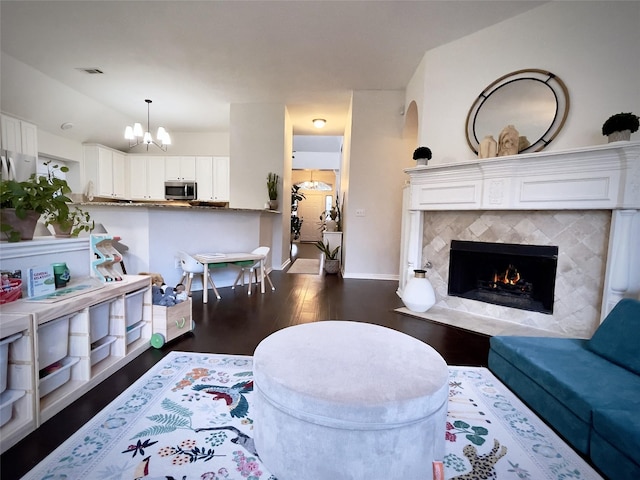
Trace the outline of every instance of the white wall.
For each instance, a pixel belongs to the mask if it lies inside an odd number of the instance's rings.
[[[556,150],[607,143],[601,133],[601,126],[610,115],[621,112],[640,113],[640,54],[640,2],[616,2],[610,1],[574,2],[552,2],[459,40],[427,52],[407,88],[406,106],[414,99],[419,105],[419,144],[429,146],[433,152],[433,164],[468,160],[476,157],[466,143],[464,123],[469,109],[477,96],[485,87],[504,74],[524,68],[538,68],[550,71],[563,80],[568,88],[571,103],[568,119],[563,129],[546,150]],[[637,139],[640,134],[636,132],[631,139]]]
[[[402,169],[413,166],[412,153],[413,145],[402,138],[403,120],[401,112],[404,96],[404,91],[354,91],[352,101],[352,115],[348,191],[348,204],[346,208],[346,226],[344,236],[345,252],[344,277],[397,279],[399,270],[401,209],[402,205],[402,188],[407,178]],[[365,209],[365,216],[356,216],[356,210]]]
[[[280,175],[279,194],[278,198],[280,214],[274,220],[274,232],[278,232],[279,238],[275,238],[272,247],[272,259],[274,266],[285,264],[288,258],[290,210],[290,180],[292,141],[292,128],[288,113],[284,104],[231,104],[230,161],[230,207],[239,208],[262,209],[268,200],[267,183],[267,176],[270,171]]]
[[[292,160],[292,165],[294,169],[314,169],[337,170],[340,168],[341,156],[341,152],[314,152],[296,151]]]

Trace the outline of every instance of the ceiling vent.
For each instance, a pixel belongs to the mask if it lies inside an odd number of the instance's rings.
[[[89,67],[87,68],[77,68],[75,69],[88,74],[104,74],[104,72],[100,69],[96,67]]]

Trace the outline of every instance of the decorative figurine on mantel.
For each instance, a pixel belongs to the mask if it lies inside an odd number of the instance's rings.
[[[428,161],[432,158],[432,154],[431,150],[427,147],[421,146],[416,149],[413,154],[413,159],[416,160],[416,165],[427,165]]]
[[[478,156],[479,159],[496,157],[497,153],[497,143],[495,139],[494,139],[492,135],[486,135],[479,145]]]
[[[507,125],[501,132],[499,136],[498,149],[498,156],[505,156],[514,155],[518,154],[519,140],[519,133],[517,129],[512,125]]]

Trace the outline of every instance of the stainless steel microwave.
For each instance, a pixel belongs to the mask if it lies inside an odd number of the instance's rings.
[[[169,181],[165,183],[165,199],[170,200],[195,200],[197,197],[197,182]]]

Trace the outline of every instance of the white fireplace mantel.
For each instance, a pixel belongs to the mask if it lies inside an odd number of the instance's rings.
[[[423,268],[423,235],[424,215],[430,211],[512,211],[607,210],[612,212],[603,292],[600,301],[602,319],[620,299],[628,296],[639,297],[640,282],[635,271],[640,270],[640,157],[640,142],[616,142],[611,144],[560,151],[543,152],[428,166],[419,166],[405,170],[411,180],[404,193],[399,295],[410,277],[413,269]]]
[[[416,167],[404,170],[410,177],[410,210],[520,210],[571,209],[640,209],[640,142],[617,142],[600,146],[553,152],[540,152],[460,163]]]

